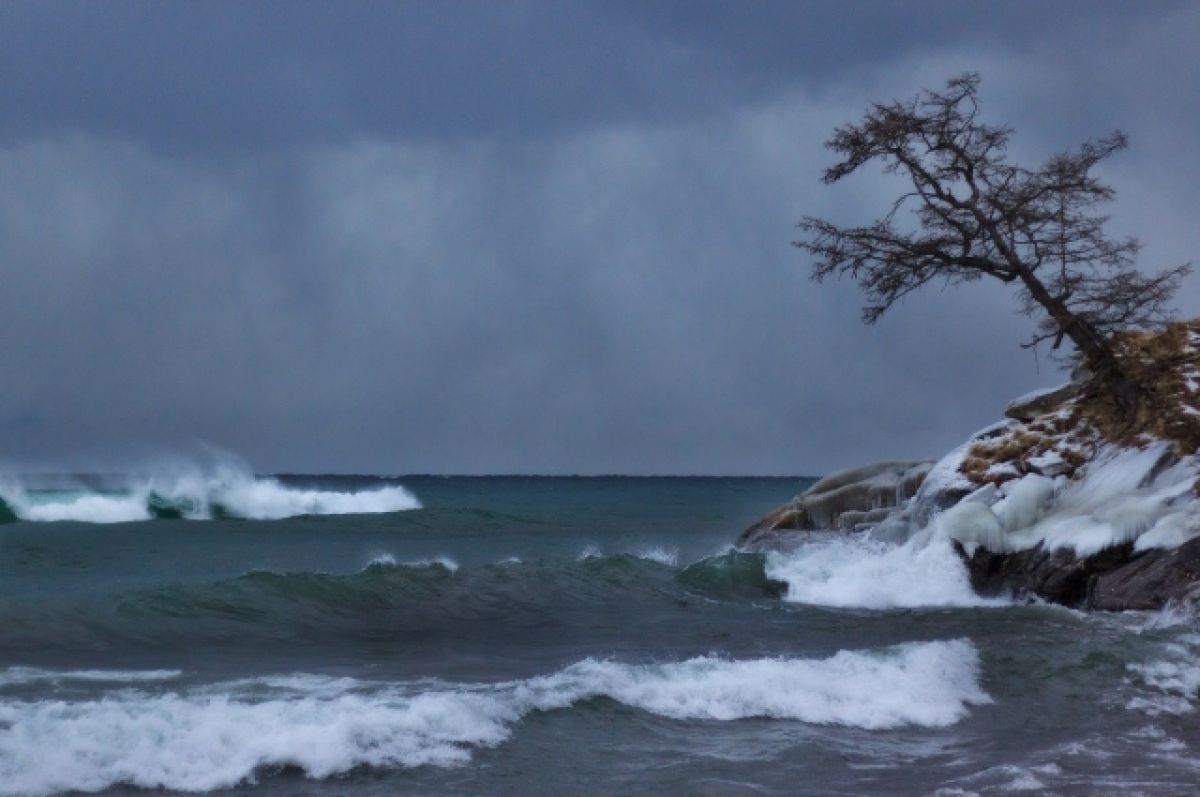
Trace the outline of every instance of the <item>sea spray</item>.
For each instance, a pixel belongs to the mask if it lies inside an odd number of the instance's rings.
[[[767,553],[766,576],[787,585],[785,600],[824,606],[878,609],[907,608],[929,606],[976,606],[1003,605],[1007,602],[981,598],[972,589],[964,566],[948,540],[928,530],[899,545],[857,537],[838,536],[808,543],[791,551]]]
[[[43,795],[72,790],[96,791],[115,785],[202,791],[231,787],[254,778],[260,768],[291,765],[313,778],[326,778],[363,765],[380,768],[457,765],[469,761],[472,748],[497,746],[508,738],[514,725],[531,712],[567,709],[582,701],[604,698],[670,719],[724,721],[758,717],[877,730],[909,726],[940,728],[961,720],[971,707],[991,702],[980,686],[978,652],[967,639],[903,644],[875,651],[842,651],[823,659],[773,658],[734,660],[707,656],[647,666],[588,658],[550,675],[494,684],[378,683],[300,675],[242,680],[185,691],[120,690],[92,700],[0,701],[0,722],[8,731],[0,737],[0,795]]]
[[[104,477],[100,486],[81,481],[47,488],[11,475],[0,481],[0,523],[6,519],[44,522],[65,521],[112,523],[164,519],[206,520],[222,516],[250,520],[275,520],[304,515],[376,514],[418,509],[422,506],[415,496],[399,484],[352,491],[292,486],[276,478],[255,476],[247,466],[232,458],[204,464],[173,462],[143,474]]]

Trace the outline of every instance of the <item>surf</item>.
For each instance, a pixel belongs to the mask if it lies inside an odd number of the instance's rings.
[[[911,726],[933,728],[949,727],[991,700],[980,684],[978,652],[968,640],[959,639],[905,644],[878,650],[844,650],[822,659],[780,657],[738,660],[706,655],[667,663],[639,664],[588,658],[546,675],[492,684],[411,682],[385,683],[302,674],[244,679],[199,687],[150,690],[148,684],[171,684],[175,673],[117,673],[111,679],[123,688],[90,699],[30,701],[0,699],[0,723],[10,731],[0,737],[0,794],[38,797],[67,791],[97,791],[116,785],[197,791],[234,787],[272,769],[291,767],[319,780],[361,768],[449,767],[469,763],[475,750],[498,746],[532,713],[570,710],[586,701],[606,701],[675,721],[727,722],[755,718],[849,727],[873,731]],[[47,672],[44,677],[65,681],[80,674]]]
[[[143,473],[97,477],[57,478],[51,487],[34,477],[10,475],[0,481],[0,521],[116,523],[169,519],[204,520],[227,518],[246,520],[275,520],[303,516],[393,513],[423,508],[416,496],[400,484],[387,484],[367,489],[345,490],[285,483],[281,478],[256,475],[243,463],[229,456],[210,463],[172,462]]]

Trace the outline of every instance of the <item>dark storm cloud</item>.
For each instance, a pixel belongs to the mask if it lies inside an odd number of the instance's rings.
[[[1057,380],[1056,370],[1016,347],[1029,328],[1003,289],[985,285],[913,298],[875,328],[861,328],[852,285],[811,285],[789,241],[801,213],[859,220],[880,209],[893,185],[877,174],[829,190],[815,180],[827,158],[820,145],[833,126],[859,115],[869,100],[909,94],[964,69],[981,69],[989,112],[1019,128],[1014,151],[1031,159],[1119,125],[1133,133],[1134,148],[1109,171],[1121,194],[1117,222],[1145,236],[1149,264],[1193,256],[1200,141],[1193,45],[1200,33],[1200,13],[1190,4],[789,4],[122,4],[0,5],[0,346],[7,379],[0,395],[0,446],[14,462],[104,461],[143,444],[175,449],[201,439],[236,450],[261,469],[468,472],[815,472],[867,458],[935,454],[996,416],[1008,396]],[[1200,312],[1193,286],[1180,303]]]
[[[661,122],[726,113],[801,80],[813,85],[832,76],[870,69],[905,54],[949,45],[974,47],[1003,43],[1022,49],[1049,38],[1077,48],[1093,46],[1089,38],[1056,36],[1062,29],[1115,31],[1150,8],[1166,11],[1179,3],[1074,2],[1070,3],[1018,2],[987,6],[942,0],[915,6],[885,0],[796,2],[503,2],[389,3],[273,2],[191,4],[38,0],[0,4],[0,131],[10,140],[68,130],[145,142],[158,149],[204,153],[363,137],[538,136],[600,124]]]

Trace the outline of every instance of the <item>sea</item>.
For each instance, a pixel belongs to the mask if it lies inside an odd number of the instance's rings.
[[[948,543],[891,542],[815,533],[782,552],[742,552],[731,545],[745,525],[806,487],[798,478],[440,477],[257,476],[233,472],[6,478],[0,488],[0,795],[639,795],[1176,795],[1200,793],[1200,628],[1194,615],[1174,606],[1157,613],[1095,614],[974,595]]]

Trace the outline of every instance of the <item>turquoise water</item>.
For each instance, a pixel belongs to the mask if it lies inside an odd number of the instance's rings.
[[[812,794],[1187,793],[1200,778],[1196,712],[1200,643],[1193,618],[1182,614],[1089,616],[1055,608],[948,599],[938,606],[854,602],[864,585],[846,583],[839,559],[865,562],[851,573],[880,590],[904,593],[929,573],[851,547],[766,555],[729,549],[742,527],[804,487],[796,479],[403,478],[292,477],[272,486],[271,506],[345,507],[341,497],[403,486],[421,508],[365,513],[100,523],[18,520],[0,525],[0,794],[195,792],[226,794]],[[73,482],[41,501],[101,495],[122,502],[136,489]],[[901,573],[870,570],[878,560]],[[33,505],[24,493],[12,505]]]

